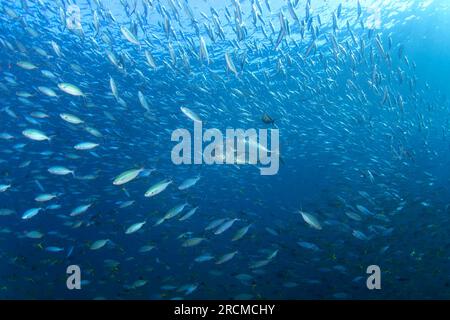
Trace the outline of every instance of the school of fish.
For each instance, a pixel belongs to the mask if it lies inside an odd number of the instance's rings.
[[[222,2],[186,0],[39,0],[1,1],[0,6],[0,227],[0,298],[177,299],[216,298],[226,299],[341,298],[375,297],[366,289],[366,266],[377,263],[385,273],[383,297],[403,297],[395,288],[408,282],[434,258],[438,267],[422,276],[448,278],[450,243],[444,239],[449,224],[448,181],[439,178],[439,172],[448,165],[450,124],[448,120],[448,101],[416,76],[416,63],[408,58],[408,49],[390,28],[398,23],[395,11],[402,1],[390,2],[379,26],[368,1],[280,0],[227,0]],[[178,128],[190,128],[199,121],[212,128],[277,128],[280,132],[280,173],[269,177],[261,176],[255,166],[174,165],[171,161],[171,132]],[[66,268],[74,263],[82,269],[82,291],[65,289]],[[434,287],[437,296],[450,297],[447,279]]]

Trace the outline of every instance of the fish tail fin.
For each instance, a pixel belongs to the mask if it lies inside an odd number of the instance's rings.
[[[51,144],[53,139],[54,138],[58,135],[52,135],[48,137],[48,141],[50,145]]]

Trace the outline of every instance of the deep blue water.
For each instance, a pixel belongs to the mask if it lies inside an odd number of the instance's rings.
[[[71,4],[66,1],[0,1],[0,185],[7,189],[0,193],[0,298],[7,299],[341,299],[425,299],[450,297],[449,185],[450,177],[449,111],[450,73],[449,3],[445,1],[360,1],[362,11],[358,18],[357,1],[291,1],[299,22],[288,12],[287,1],[269,0],[270,13],[264,0],[235,2],[187,1],[145,1],[129,1],[126,8],[118,1],[80,1],[82,33],[72,30],[60,18]],[[281,162],[278,174],[263,176],[255,165],[173,165],[171,133],[179,127],[193,132],[193,122],[179,108],[188,107],[203,120],[203,128],[279,129]],[[66,267],[77,264],[81,270],[82,290],[66,289]],[[381,270],[381,290],[369,290],[366,285],[368,265],[378,265]],[[156,170],[119,186],[112,183],[124,171],[141,168]],[[215,219],[240,219],[220,235],[204,228]],[[164,179],[173,180],[166,190],[151,198],[144,195],[148,188]],[[185,202],[189,205],[179,215],[155,226],[168,210]],[[83,93],[80,97],[60,89],[61,83],[73,84]],[[46,136],[43,142],[31,139],[23,133],[34,128]],[[183,181],[200,175],[200,180],[188,190],[178,190]],[[47,169],[61,165],[75,174],[55,175]],[[73,147],[83,141],[98,144],[93,150],[77,150]],[[304,220],[300,211],[314,217],[320,225],[319,231]],[[205,238],[199,245],[183,247],[184,240],[196,237]],[[126,39],[122,26],[135,33],[139,46]],[[61,119],[64,112],[83,120],[78,125]],[[200,35],[206,43],[209,62],[201,58]],[[225,52],[229,53],[237,69],[237,75],[226,65]],[[251,5],[261,6],[261,19],[253,20]],[[127,235],[127,227],[145,221],[142,229]],[[34,199],[41,194],[54,194],[55,198],[43,203]],[[29,220],[22,217],[30,208],[43,208]],[[237,251],[235,257],[222,264],[216,264],[223,255]],[[251,224],[243,238],[232,241],[238,230]],[[276,45],[283,28],[279,20],[288,21],[289,30]],[[76,207],[89,204],[90,208],[78,215],[70,215]],[[157,68],[150,67],[144,52],[152,53]],[[183,221],[178,219],[198,205],[195,215]],[[200,263],[194,259],[208,252],[213,259]],[[93,242],[108,239],[105,246],[92,251]],[[114,80],[121,102],[112,94],[110,79]],[[275,120],[275,125],[262,122],[264,113]],[[143,94],[150,110],[143,108],[138,91]],[[190,19],[185,6],[190,6],[196,21]],[[108,53],[116,56],[117,64],[108,59]],[[154,246],[150,251],[141,253],[143,246]],[[121,208],[124,201],[134,201],[129,207]],[[255,263],[267,260],[265,265],[254,268]],[[39,237],[30,237],[30,231],[39,232]],[[100,21],[96,27],[93,11]],[[224,29],[221,35],[215,21]],[[333,12],[338,25],[333,27]]]

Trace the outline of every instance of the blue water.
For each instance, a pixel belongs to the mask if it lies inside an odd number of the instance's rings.
[[[360,1],[362,11],[358,18],[357,1],[292,1],[298,22],[289,11],[287,1],[269,0],[270,13],[264,0],[254,1],[190,1],[77,1],[83,32],[67,27],[68,1],[0,1],[0,191],[0,242],[0,299],[448,299],[450,295],[449,187],[450,175],[449,113],[450,71],[449,1]],[[193,130],[193,121],[180,110],[181,106],[193,111],[202,119],[204,128],[279,129],[281,163],[276,175],[261,175],[259,165],[175,165],[171,158],[173,129]],[[81,270],[81,290],[68,290],[66,268],[77,264]],[[381,269],[381,289],[368,290],[366,268],[375,264]],[[215,219],[239,219],[221,235],[205,229]],[[127,170],[145,168],[134,180],[119,186],[112,183],[117,176]],[[149,187],[165,179],[173,181],[163,192],[151,198],[144,195]],[[169,210],[185,202],[189,204],[179,215],[154,226]],[[45,134],[44,142],[31,139],[23,133],[32,128]],[[63,166],[75,174],[55,175],[47,170],[53,166]],[[199,182],[184,191],[178,189],[184,180],[200,176]],[[73,147],[83,141],[98,144],[93,150],[77,150]],[[82,96],[62,90],[60,83],[74,84]],[[320,225],[319,230],[306,222],[301,212],[313,216]],[[65,112],[84,121],[78,124],[70,123],[60,117]],[[43,208],[38,214],[27,220],[22,215],[30,208]],[[182,246],[185,240],[197,237],[205,239],[193,247]],[[200,35],[206,43],[209,59],[201,59]],[[43,203],[34,199],[41,194],[56,194],[55,198]],[[125,234],[130,225],[146,222],[136,233]],[[243,238],[232,241],[238,230],[251,224]],[[128,41],[121,27],[126,27],[140,45]],[[70,215],[76,207],[89,204],[90,208],[78,215]],[[277,45],[283,18],[289,29]],[[261,7],[261,18],[252,19],[252,5]],[[94,251],[91,246],[96,240],[107,240],[106,245]],[[227,66],[225,52],[233,59],[237,74]],[[178,219],[198,205],[195,215],[183,221]],[[231,260],[217,265],[223,255],[237,251]],[[208,252],[213,259],[200,263],[194,259]],[[150,66],[144,52],[152,54],[157,68]],[[113,96],[110,79],[114,80],[120,100]],[[273,125],[261,121],[264,113],[276,121]],[[148,110],[140,102],[138,91],[144,95]],[[120,208],[125,201],[133,201],[128,207]],[[108,53],[115,55],[117,63],[108,58]],[[40,236],[32,237],[30,231],[38,231]],[[224,29],[221,36],[215,21]],[[357,42],[352,40],[346,21]],[[171,57],[169,43],[177,60]],[[193,21],[185,7],[191,8]],[[333,27],[333,12],[338,26]]]

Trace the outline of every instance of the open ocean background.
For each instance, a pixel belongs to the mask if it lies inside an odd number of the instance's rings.
[[[450,82],[450,0],[422,1],[360,1],[362,12],[358,18],[357,1],[309,1],[313,27],[301,37],[301,24],[291,16],[285,0],[270,0],[270,14],[263,0],[258,1],[263,12],[254,25],[251,0],[240,1],[245,37],[237,39],[234,1],[138,1],[133,11],[135,1],[12,1],[0,0],[0,185],[9,186],[0,196],[0,299],[450,299],[450,142],[449,104]],[[174,165],[171,160],[171,132],[179,127],[193,131],[193,121],[179,110],[184,105],[202,118],[204,128],[275,128],[261,120],[263,114],[271,115],[280,133],[281,166],[277,175],[263,176],[254,165]],[[83,35],[68,29],[61,18],[71,3],[80,7]],[[366,289],[366,267],[375,264],[381,267],[382,290]],[[82,290],[68,290],[66,268],[74,264],[81,267]],[[214,219],[239,219],[221,235],[205,229]],[[122,171],[147,168],[129,183],[117,187],[112,182]],[[163,179],[173,180],[166,190],[151,198],[144,195],[147,189]],[[168,210],[181,203],[188,204],[182,213],[155,226]],[[307,0],[291,1],[300,20],[307,22]],[[22,134],[27,129],[41,130],[51,141],[35,141]],[[289,23],[289,33],[276,45],[281,29],[279,11]],[[74,84],[84,96],[69,94],[57,86],[62,83]],[[305,222],[299,210],[312,215],[321,225],[320,231]],[[137,31],[138,46],[127,40],[121,26]],[[54,175],[47,170],[54,165],[74,170],[74,174]],[[73,147],[82,141],[99,144],[95,149],[79,151]],[[184,191],[177,189],[186,179],[200,177],[197,183]],[[206,42],[209,63],[201,59],[199,36]],[[69,123],[60,117],[65,112],[84,121],[79,124]],[[222,39],[218,32],[210,8],[214,8],[224,32]],[[182,242],[194,237],[205,238],[197,246],[185,247]],[[124,233],[132,224],[146,221],[140,230],[131,234]],[[237,75],[226,65],[225,51],[233,58]],[[41,194],[56,194],[55,198],[43,203],[34,199]],[[30,208],[43,208],[29,220],[22,217]],[[249,225],[248,232],[239,240],[231,241],[238,231]],[[338,29],[333,30],[333,16],[341,5]],[[178,218],[197,206],[195,214],[182,222]],[[114,79],[121,101],[113,96],[110,79]],[[150,66],[144,51],[151,52],[157,68]],[[198,26],[198,33],[184,5],[189,6]],[[108,240],[98,250],[91,249],[97,240]],[[74,209],[89,204],[88,210],[72,215]],[[218,264],[223,255],[235,252],[233,258]],[[146,111],[137,92],[141,92],[150,109]],[[197,262],[196,257],[210,255],[211,261]],[[384,57],[375,43],[377,34],[384,51]],[[347,21],[357,41],[353,43],[346,25]],[[215,42],[208,34],[208,25],[215,34]],[[95,27],[93,11],[100,21]],[[226,9],[230,12],[231,22],[226,19]],[[332,34],[339,46],[333,48]],[[308,51],[313,40],[316,48]]]

